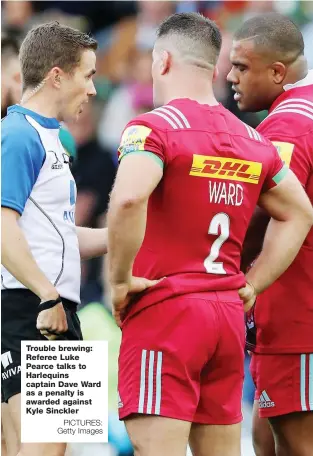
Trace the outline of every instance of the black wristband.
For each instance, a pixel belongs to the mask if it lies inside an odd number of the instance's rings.
[[[52,308],[58,304],[62,302],[62,300],[60,296],[55,300],[52,300],[41,302],[38,307],[38,311],[40,312],[44,310],[46,310]]]

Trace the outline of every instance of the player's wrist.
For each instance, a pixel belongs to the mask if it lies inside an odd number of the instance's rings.
[[[253,292],[256,297],[258,296],[259,292],[258,292],[256,287],[252,281],[248,279],[246,279],[246,283],[252,288]]]
[[[119,294],[124,293],[128,293],[130,286],[130,284],[126,282],[127,283],[111,283],[111,289],[115,291],[114,292]]]
[[[132,273],[130,272],[121,274],[120,272],[116,273],[112,272],[109,277],[109,280],[111,287],[119,287],[121,288],[125,286],[129,286],[131,283],[132,277]]]

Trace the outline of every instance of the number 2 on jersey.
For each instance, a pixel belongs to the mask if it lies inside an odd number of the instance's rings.
[[[224,267],[222,262],[215,262],[219,255],[220,249],[225,241],[228,239],[230,231],[230,220],[228,215],[224,213],[217,213],[212,219],[208,230],[208,234],[217,235],[219,234],[219,228],[220,230],[220,234],[217,239],[216,238],[211,247],[210,253],[204,262],[204,266],[207,272],[213,274],[226,274]]]

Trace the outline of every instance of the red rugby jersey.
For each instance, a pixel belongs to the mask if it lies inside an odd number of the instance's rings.
[[[313,352],[313,230],[311,230],[294,262],[276,282],[258,297],[255,313],[255,319],[257,330],[257,346],[256,351],[260,353],[298,353]],[[269,115],[258,127],[258,131],[272,141],[279,151],[282,158],[298,177],[313,204],[313,70],[311,70],[306,78],[293,86],[287,86],[285,92],[276,99],[271,108]]]
[[[247,228],[261,192],[275,186],[284,173],[284,167],[275,147],[252,128],[240,121],[221,105],[215,106],[203,105],[189,99],[177,99],[160,108],[139,116],[128,124],[122,136],[119,152],[120,161],[127,153],[152,153],[164,168],[163,178],[149,199],[146,231],[144,241],[134,263],[133,274],[151,279],[166,277],[163,281],[145,292],[136,304],[136,310],[174,296],[198,292],[240,289],[245,283],[244,275],[240,270],[240,259],[243,242]]]

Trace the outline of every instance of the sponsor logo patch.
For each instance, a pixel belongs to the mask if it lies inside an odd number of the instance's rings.
[[[252,183],[253,184],[258,184],[262,169],[262,163],[230,158],[211,156],[206,156],[194,154],[192,166],[189,174],[193,176],[206,177]]]
[[[292,156],[295,145],[291,143],[274,141],[272,142],[275,147],[276,147],[279,154],[281,158],[288,167],[290,167],[291,158]]]
[[[152,130],[146,126],[136,125],[126,128],[122,136],[120,146],[118,150],[119,154],[119,160],[128,153],[140,151],[144,151],[146,142],[147,139]]]

